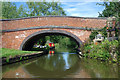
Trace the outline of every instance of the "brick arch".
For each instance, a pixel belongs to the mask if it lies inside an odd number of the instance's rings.
[[[34,42],[38,40],[38,37],[52,34],[58,34],[67,36],[75,40],[75,41],[78,45],[79,48],[82,43],[82,41],[75,35],[67,31],[59,30],[41,30],[43,31],[39,31],[32,34],[25,38],[22,42],[20,46],[20,50],[24,50],[24,49],[28,48],[28,50],[29,50],[28,46],[29,47],[31,48]]]

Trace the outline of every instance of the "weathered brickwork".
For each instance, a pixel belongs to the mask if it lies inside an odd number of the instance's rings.
[[[73,18],[69,17],[71,18],[67,17],[40,17],[36,18],[32,18],[24,19],[15,20],[7,21],[3,21],[2,27],[3,25],[3,30],[10,29],[27,28],[29,27],[44,26],[52,26],[50,25],[57,26],[69,26],[82,27],[97,28],[95,27],[99,28],[103,28],[106,24],[106,19],[93,19],[95,18],[91,19],[77,18]]]
[[[0,21],[1,23],[2,21],[2,30],[16,29],[25,28],[40,26],[66,26],[81,27],[98,28],[103,28],[106,24],[106,19],[103,19],[87,18],[83,19],[85,18],[72,17],[74,18],[70,17],[38,17],[34,18],[28,18],[24,19],[12,20]],[[21,44],[22,44],[23,40],[30,35],[36,32],[44,30],[51,30],[48,28],[44,29],[40,29],[28,30],[19,31],[11,32],[6,32],[2,34],[2,47],[4,48],[19,49]],[[91,31],[84,30],[72,29],[59,29],[54,28],[53,30],[59,30],[66,31],[73,34],[79,38],[83,43],[85,39],[89,38],[89,36],[91,33]]]

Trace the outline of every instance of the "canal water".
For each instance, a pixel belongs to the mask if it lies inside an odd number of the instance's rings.
[[[69,50],[65,49],[66,50],[61,49],[63,50],[58,50],[54,51],[54,50],[49,51],[49,53],[45,55],[41,56],[37,58],[32,59],[20,62],[12,64],[6,65],[2,67],[2,74],[3,78],[118,78],[118,68],[117,64],[109,64],[106,62],[102,62],[97,60],[91,59],[87,59],[83,58],[81,59],[78,54],[74,51]]]

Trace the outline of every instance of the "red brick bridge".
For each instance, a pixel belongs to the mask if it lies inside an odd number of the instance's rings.
[[[28,49],[28,50],[33,46],[34,42],[46,35],[55,34],[59,34],[67,36],[73,38],[77,43],[80,48],[80,44],[85,41],[85,40],[89,38],[89,34],[90,35],[92,30],[96,30],[105,27],[107,19],[105,18],[98,18],[82,17],[64,16],[40,16],[38,17],[34,17],[20,18],[14,19],[0,20],[0,23],[2,23],[2,47],[5,48],[17,49],[24,50]]]

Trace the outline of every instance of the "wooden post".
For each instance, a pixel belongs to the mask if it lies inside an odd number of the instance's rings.
[[[114,32],[116,25],[115,27],[116,22],[116,18],[114,17],[112,17],[112,29],[113,29],[112,33],[112,37],[115,37],[115,30]]]
[[[107,27],[108,25],[107,36],[108,38],[111,37],[111,32],[109,30],[112,26],[112,18],[110,16],[107,20]]]

